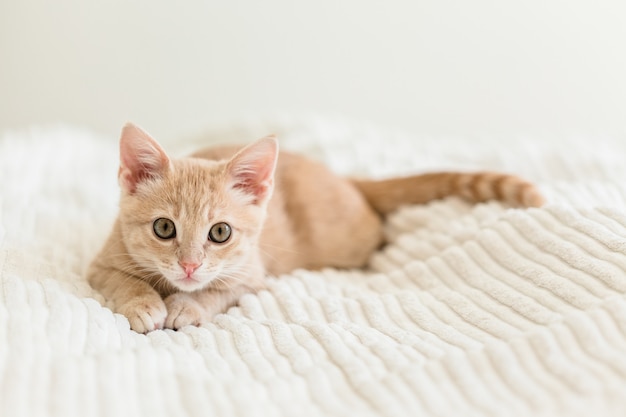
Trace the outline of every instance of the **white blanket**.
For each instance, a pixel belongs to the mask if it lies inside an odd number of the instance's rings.
[[[472,206],[454,198],[402,209],[388,218],[389,245],[373,257],[369,271],[299,271],[270,281],[269,290],[242,298],[239,305],[204,327],[135,334],[125,318],[101,306],[102,297],[90,288],[81,274],[107,235],[117,209],[117,138],[62,127],[5,133],[0,140],[0,416],[318,416],[515,416],[626,415],[626,140],[606,138],[414,138],[360,124],[310,119],[283,119],[215,132],[202,140],[162,141],[176,155],[216,141],[248,141],[264,133],[277,132],[284,148],[309,153],[344,174],[382,176],[439,169],[496,169],[516,173],[538,183],[550,202],[544,209],[514,210],[494,202]]]

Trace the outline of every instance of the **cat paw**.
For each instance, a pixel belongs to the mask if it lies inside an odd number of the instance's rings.
[[[139,333],[147,333],[154,330],[163,328],[167,314],[166,305],[159,298],[158,302],[154,301],[135,301],[127,303],[118,308],[117,312],[124,315],[129,321],[131,329]]]
[[[190,296],[184,293],[173,293],[165,299],[165,303],[168,313],[164,324],[166,328],[177,330],[185,326],[190,325],[198,326],[203,322],[204,312],[202,306]]]

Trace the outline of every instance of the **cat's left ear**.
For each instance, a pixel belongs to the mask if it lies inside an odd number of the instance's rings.
[[[170,166],[170,159],[160,145],[146,132],[132,123],[128,123],[123,128],[120,139],[120,167],[118,176],[121,187],[129,194],[133,194],[140,183],[144,181],[162,177]]]
[[[253,204],[260,204],[266,201],[271,196],[274,186],[274,174],[278,157],[278,142],[274,136],[267,136],[247,146],[241,150],[228,162],[227,169],[232,181],[232,187],[240,190],[253,197]]]

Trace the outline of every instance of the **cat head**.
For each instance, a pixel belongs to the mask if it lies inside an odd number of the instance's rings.
[[[122,192],[119,217],[122,237],[129,254],[143,273],[152,279],[163,279],[181,291],[195,291],[209,286],[226,287],[230,284],[245,285],[246,272],[251,260],[258,258],[258,239],[266,216],[267,206],[274,188],[274,175],[278,154],[278,144],[274,137],[263,138],[243,148],[227,159],[218,161],[196,158],[171,159],[160,145],[147,133],[131,123],[123,128],[120,141],[120,167],[118,177]]]

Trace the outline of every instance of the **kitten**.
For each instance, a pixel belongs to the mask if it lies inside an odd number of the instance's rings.
[[[111,303],[114,310],[128,317],[132,329],[140,333],[162,328],[177,329],[187,325],[199,325],[233,305],[242,294],[263,288],[265,274],[279,275],[298,268],[361,267],[382,243],[382,216],[405,204],[418,204],[453,195],[477,202],[497,198],[513,205],[540,206],[544,199],[533,185],[515,176],[497,173],[434,173],[380,181],[344,179],[335,175],[322,165],[300,156],[279,151],[276,139],[269,136],[245,147],[222,147],[203,150],[188,158],[171,159],[154,139],[138,127],[128,123],[123,129],[120,142],[121,163],[118,176],[121,189],[120,210],[109,239],[87,270],[88,281]]]

